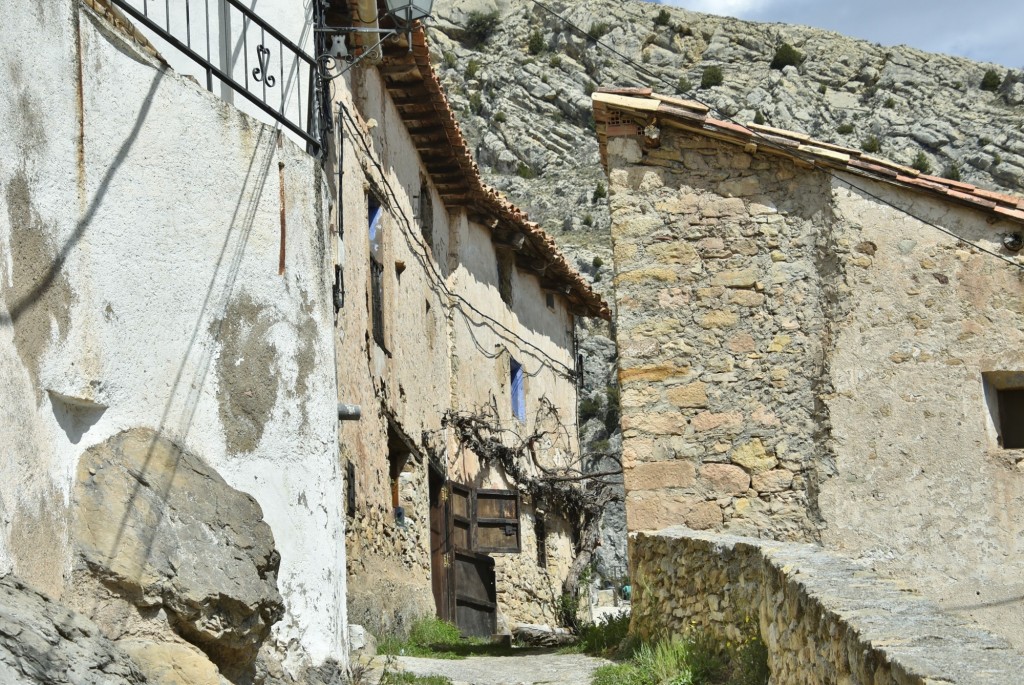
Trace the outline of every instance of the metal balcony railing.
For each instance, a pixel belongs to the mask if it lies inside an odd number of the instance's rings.
[[[306,142],[310,153],[319,154],[322,144],[322,132],[320,108],[321,76],[316,59],[238,0],[113,0],[114,4],[156,36],[155,44],[159,50],[164,50],[163,42],[195,63],[205,75],[206,86],[212,93],[218,84],[223,84],[221,97],[232,102],[231,93],[235,93]]]

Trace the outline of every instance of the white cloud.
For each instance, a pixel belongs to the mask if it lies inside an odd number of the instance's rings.
[[[772,0],[663,0],[663,4],[672,5],[695,11],[719,15],[740,17],[766,8],[773,4]]]

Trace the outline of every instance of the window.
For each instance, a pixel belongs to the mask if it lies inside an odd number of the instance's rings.
[[[526,423],[526,414],[524,384],[524,375],[522,366],[515,359],[510,357],[511,406],[514,416],[521,422]]]
[[[991,422],[995,429],[999,445],[1005,449],[1024,449],[1024,372],[1001,372],[987,372],[983,374],[983,381],[986,401],[989,409]]]
[[[475,490],[467,486],[451,483],[450,487],[452,502],[453,542],[457,549],[482,553],[520,553],[521,541],[519,517],[520,509],[518,493],[513,490]]]
[[[368,217],[368,226],[370,249],[370,290],[371,322],[373,338],[381,348],[385,348],[383,304],[384,297],[382,241],[382,225],[383,209],[379,201],[373,193],[367,193]]]
[[[546,306],[550,309],[555,310],[555,299],[554,294],[549,292],[550,293],[546,293]]]
[[[421,175],[421,180],[419,199],[419,209],[418,213],[421,233],[428,247],[433,250],[433,231],[434,227],[433,204],[430,186],[425,177]]]
[[[497,255],[498,287],[501,298],[510,307],[513,303],[513,295],[512,276],[514,269],[514,263],[515,255],[511,250],[499,249]]]
[[[541,512],[536,512],[534,522],[534,530],[536,541],[536,548],[537,566],[543,568],[547,568],[547,551],[546,526],[544,516]]]

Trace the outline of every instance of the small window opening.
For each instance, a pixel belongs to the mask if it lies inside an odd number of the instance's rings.
[[[411,453],[405,442],[394,428],[389,425],[388,430],[388,454],[389,476],[391,491],[391,506],[400,524],[404,516],[404,511],[401,505],[400,488],[401,475],[405,469]]]
[[[422,175],[420,180],[419,209],[419,222],[422,235],[428,247],[433,250],[433,239],[434,225],[433,204],[430,186],[426,178]]]
[[[543,568],[547,568],[547,552],[546,525],[543,514],[539,513],[535,513],[534,530],[536,541],[536,548],[537,566]]]
[[[382,225],[383,209],[379,201],[373,193],[367,193],[368,215],[368,226],[370,245],[370,280],[371,322],[373,338],[379,346],[386,349],[384,331],[384,282],[384,273],[382,251]]]
[[[553,293],[546,293],[546,306],[550,309],[555,310],[555,298]]]
[[[513,293],[512,276],[514,269],[514,253],[509,250],[499,250],[497,255],[498,287],[501,298],[510,307],[513,303]]]
[[[346,512],[349,517],[354,517],[356,513],[356,477],[355,466],[353,462],[349,461],[346,468]]]
[[[514,358],[510,358],[511,401],[512,411],[515,417],[521,422],[525,423],[526,419],[525,394],[524,391],[524,375],[522,366]]]
[[[997,371],[983,373],[984,392],[990,415],[991,422],[995,429],[1000,447],[1007,449],[1024,449],[1024,372]]]

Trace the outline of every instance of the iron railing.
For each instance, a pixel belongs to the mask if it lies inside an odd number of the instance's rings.
[[[322,79],[316,59],[238,0],[112,0],[118,7],[157,36],[157,49],[162,49],[161,40],[200,66],[206,77],[206,88],[213,92],[217,81],[231,90],[222,88],[222,96],[229,101],[232,90],[306,142],[310,153],[318,155],[322,146],[321,103]]]

